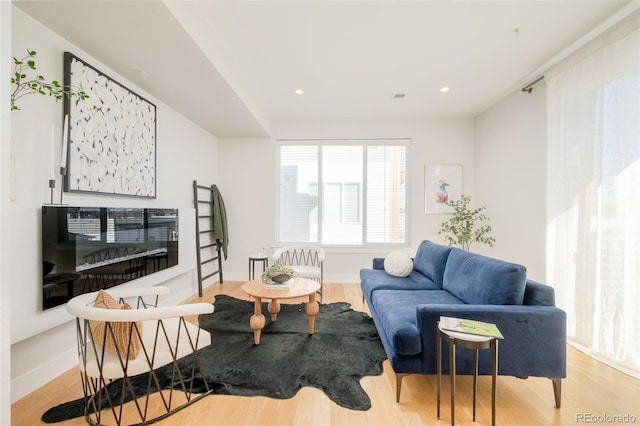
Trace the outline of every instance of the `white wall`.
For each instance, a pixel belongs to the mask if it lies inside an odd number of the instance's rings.
[[[8,237],[9,223],[7,212],[9,201],[9,184],[6,174],[1,171],[0,176],[0,377],[5,378],[10,377],[10,288],[8,276],[8,269],[4,267],[4,260],[9,252],[9,241]],[[4,52],[0,60],[0,112],[0,170],[7,170],[9,152],[10,130],[11,120],[7,112],[9,107],[10,57],[4,53],[10,51],[11,41],[11,4],[7,2],[0,2],[0,52]],[[10,425],[10,406],[11,400],[10,381],[6,380],[0,380],[0,425]]]
[[[220,165],[220,186],[225,200],[229,221],[230,239],[229,258],[225,268],[225,280],[243,280],[248,278],[248,256],[265,248],[269,254],[275,241],[275,202],[276,196],[275,139],[349,138],[412,138],[409,159],[409,208],[410,216],[408,252],[414,253],[417,246],[424,238],[442,243],[442,239],[437,233],[446,215],[425,215],[424,210],[424,164],[463,164],[464,192],[473,195],[474,155],[474,130],[473,119],[371,120],[343,119],[332,120],[273,122],[272,127],[273,139],[245,140],[220,140],[220,158],[225,159]],[[359,270],[371,266],[372,257],[386,255],[388,251],[342,250],[328,248],[325,264],[325,282],[359,282]]]
[[[527,267],[529,277],[545,283],[546,165],[546,100],[544,83],[539,83],[530,95],[517,90],[476,118],[475,192],[474,205],[486,204],[496,242],[494,248],[489,252],[491,256],[523,264]],[[474,247],[475,251],[488,251],[481,246]]]
[[[59,167],[61,152],[62,103],[45,96],[31,95],[22,99],[19,104],[22,110],[11,113],[12,136],[15,143],[15,199],[3,206],[11,225],[9,231],[2,230],[3,241],[9,240],[10,252],[2,258],[3,288],[11,287],[11,395],[13,402],[76,364],[74,327],[64,306],[41,312],[41,275],[40,210],[42,205],[49,202],[48,181]],[[217,181],[218,142],[215,137],[122,77],[117,72],[63,39],[13,6],[12,11],[13,30],[11,52],[16,57],[29,48],[37,51],[36,62],[39,71],[48,79],[62,80],[63,52],[70,51],[155,104],[157,108],[157,199],[151,199],[71,193],[64,195],[64,204],[90,206],[171,207],[180,209],[180,262],[177,266],[126,285],[132,286],[164,284],[172,287],[172,296],[164,302],[176,303],[196,292],[194,234],[195,219],[192,196],[192,180],[210,183]],[[11,170],[3,157],[2,182],[10,180]],[[56,192],[55,203],[59,200]]]

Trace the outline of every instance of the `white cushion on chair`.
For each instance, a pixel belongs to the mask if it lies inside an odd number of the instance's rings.
[[[316,266],[306,265],[292,265],[288,266],[295,271],[298,275],[304,278],[317,279],[321,279],[321,268]]]
[[[127,375],[132,376],[150,371],[146,355],[151,359],[154,355],[154,344],[158,324],[157,320],[143,321],[144,335],[139,355],[134,360],[128,360]],[[173,361],[171,350],[175,350],[175,344],[180,322],[180,317],[162,319],[169,339],[168,343],[161,328],[158,335],[158,344],[155,351],[155,357],[152,368],[156,369]],[[113,379],[125,377],[119,356],[105,351],[102,376],[106,379]],[[176,360],[193,352],[189,339],[190,335],[194,345],[198,327],[188,322],[184,322],[189,333],[183,328],[180,331],[180,340],[178,344]],[[96,378],[101,377],[96,356],[96,352],[99,359],[102,355],[102,347],[95,345],[96,350],[88,343],[87,352],[86,371],[88,375]],[[206,331],[201,329],[197,349],[203,348],[211,344],[211,335]],[[82,361],[79,368],[83,369]],[[122,357],[125,362],[126,358]]]

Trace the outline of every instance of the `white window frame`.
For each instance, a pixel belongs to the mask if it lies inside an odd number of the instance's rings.
[[[352,145],[365,147],[370,146],[389,146],[393,145],[406,147],[405,158],[405,241],[401,243],[370,243],[366,242],[367,218],[366,212],[367,200],[367,184],[366,180],[367,166],[366,148],[364,151],[363,164],[364,181],[362,183],[362,196],[359,201],[359,205],[362,212],[363,243],[359,245],[340,245],[317,243],[303,243],[307,244],[313,244],[330,249],[334,252],[342,252],[387,249],[411,247],[410,234],[411,214],[411,184],[410,150],[412,142],[410,138],[380,138],[378,139],[276,139],[275,169],[275,215],[274,236],[275,246],[279,247],[296,243],[280,241],[280,184],[281,146],[287,145],[338,146]],[[322,197],[322,185],[318,185],[318,200]],[[319,220],[318,226],[322,227],[322,220]],[[322,160],[320,155],[319,159],[320,165]],[[323,174],[320,170],[320,179]]]

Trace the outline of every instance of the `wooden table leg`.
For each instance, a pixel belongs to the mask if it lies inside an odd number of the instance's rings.
[[[266,320],[264,316],[261,311],[261,298],[255,296],[254,307],[254,313],[250,319],[250,325],[254,332],[254,344],[257,345],[260,343],[261,330],[265,327]]]
[[[277,318],[277,314],[279,313],[281,308],[280,303],[276,300],[278,299],[271,299],[271,300],[268,305],[268,312],[271,314],[271,318],[273,322],[275,322]]]
[[[314,334],[315,322],[315,317],[319,311],[319,306],[315,299],[315,293],[309,294],[309,302],[305,304],[305,311],[309,318],[309,334]]]

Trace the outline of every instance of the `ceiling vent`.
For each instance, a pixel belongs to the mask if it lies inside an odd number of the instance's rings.
[[[393,98],[396,99],[401,99],[405,97],[405,94],[403,93],[397,93],[393,95]]]

